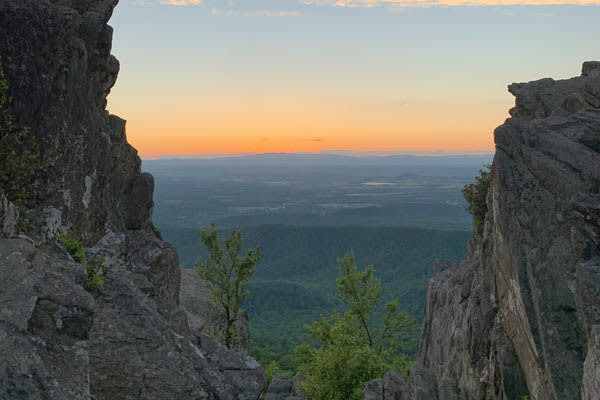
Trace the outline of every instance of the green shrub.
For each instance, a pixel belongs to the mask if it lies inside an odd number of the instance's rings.
[[[85,250],[81,242],[75,240],[63,235],[58,236],[58,240],[77,263],[85,265],[87,273],[87,279],[84,287],[89,293],[99,294],[104,284],[103,274],[103,270],[105,266],[105,259],[103,256],[99,256],[95,262],[86,262]]]
[[[76,262],[83,264],[85,259],[85,253],[84,248],[81,242],[72,239],[63,235],[58,236],[59,241]]]
[[[265,369],[265,372],[267,380],[267,384],[270,384],[271,381],[275,375],[280,369],[278,363],[275,361],[273,361],[267,365]]]
[[[363,270],[359,270],[352,255],[348,254],[338,261],[341,267],[341,275],[337,278],[338,296],[347,308],[344,314],[334,312],[331,317],[323,317],[306,328],[313,342],[297,346],[296,353],[299,370],[304,376],[303,388],[313,400],[358,400],[363,398],[364,382],[383,377],[386,372],[394,368],[408,375],[411,363],[407,361],[403,353],[406,344],[404,333],[414,325],[415,321],[406,313],[399,310],[397,301],[392,301],[386,304],[385,317],[378,328],[372,321],[373,312],[382,295],[381,280],[374,275],[374,266],[368,266]]]
[[[38,179],[39,172],[46,167],[46,163],[42,161],[36,139],[31,134],[27,127],[19,129],[15,128],[13,117],[9,112],[8,107],[12,100],[8,95],[8,86],[0,63],[0,184],[8,199],[18,205],[26,204],[33,199],[34,195],[39,189],[40,183]]]
[[[86,267],[88,274],[88,278],[84,287],[89,293],[99,294],[104,284],[104,280],[102,275],[97,272],[99,266],[92,264],[87,264]]]
[[[483,234],[485,218],[488,210],[486,201],[488,192],[490,187],[492,174],[491,169],[491,165],[486,165],[484,169],[480,170],[480,175],[475,178],[476,182],[472,184],[465,185],[462,191],[464,197],[468,204],[467,209],[473,217],[473,224],[475,232],[480,238]]]

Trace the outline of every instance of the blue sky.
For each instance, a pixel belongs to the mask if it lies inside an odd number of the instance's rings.
[[[458,0],[442,0],[446,5],[415,6],[408,1],[342,0],[337,7],[332,1],[262,0],[206,0],[196,3],[176,0],[174,5],[148,0],[121,0],[110,23],[115,29],[114,52],[122,62],[122,73],[109,99],[109,109],[129,120],[129,137],[144,155],[279,151],[352,150],[472,150],[493,148],[491,132],[506,116],[513,100],[506,90],[508,83],[549,77],[567,78],[578,74],[582,61],[600,58],[600,7],[593,5],[522,5],[452,6]]]

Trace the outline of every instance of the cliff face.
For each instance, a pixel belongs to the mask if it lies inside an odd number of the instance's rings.
[[[149,225],[152,202],[153,181],[151,176],[140,172],[140,160],[135,149],[126,142],[125,121],[105,111],[106,98],[117,79],[120,63],[111,55],[112,29],[107,23],[118,0],[3,0],[0,4],[0,50],[13,102],[11,110],[19,125],[29,126],[44,150],[43,156],[51,163],[42,176],[44,190],[39,195],[39,206],[34,217],[41,234],[50,237],[58,230],[67,231],[90,244],[100,239],[109,230],[117,232]]]
[[[0,54],[13,101],[11,111],[19,125],[27,125],[42,145],[44,158],[49,164],[42,173],[43,190],[29,210],[21,212],[0,193],[0,367],[0,399],[257,399],[264,386],[264,372],[254,360],[227,349],[190,329],[187,315],[179,305],[180,275],[178,256],[173,247],[163,241],[151,222],[153,187],[152,176],[141,173],[138,154],[126,141],[124,121],[105,110],[106,97],[116,80],[120,64],[111,54],[112,30],[107,23],[118,0],[0,0]],[[88,273],[83,265],[74,261],[55,240],[58,234],[64,234],[85,243],[88,262],[98,262],[104,274],[104,284],[99,294],[92,295],[84,289]]]
[[[519,399],[526,394],[535,399],[597,399],[600,386],[598,331],[600,318],[600,62],[584,63],[582,76],[557,82],[551,79],[510,85],[509,90],[516,98],[516,106],[510,111],[511,117],[495,131],[496,153],[492,170],[492,184],[487,199],[488,210],[483,237],[472,241],[467,260],[459,265],[440,263],[436,266],[437,273],[429,284],[420,357],[409,378],[380,380],[369,384],[367,394],[373,399]]]

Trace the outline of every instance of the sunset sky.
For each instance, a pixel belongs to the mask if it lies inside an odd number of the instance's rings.
[[[532,0],[528,1],[386,0],[121,0],[110,23],[115,29],[113,53],[121,60],[121,74],[109,98],[109,111],[128,120],[128,138],[143,156],[221,154],[280,152],[429,150],[464,151],[493,149],[492,129],[503,122],[514,101],[506,89],[508,83],[548,77],[565,78],[577,75],[584,60],[600,59],[600,8],[597,1]]]

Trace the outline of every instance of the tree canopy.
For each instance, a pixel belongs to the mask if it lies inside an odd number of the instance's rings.
[[[238,343],[236,324],[239,318],[241,304],[248,295],[245,285],[254,272],[254,265],[260,261],[260,246],[249,250],[243,257],[239,256],[243,244],[241,232],[233,230],[224,242],[224,250],[221,246],[215,224],[207,229],[201,229],[201,240],[208,250],[207,261],[196,263],[196,271],[201,277],[211,283],[213,287],[213,299],[215,306],[224,313],[224,322],[220,338],[228,348],[232,348]]]
[[[397,369],[407,374],[410,364],[402,353],[405,337],[416,324],[408,313],[399,311],[397,301],[387,303],[385,317],[376,325],[372,319],[373,311],[382,294],[380,279],[374,275],[375,269],[371,264],[363,270],[359,270],[351,253],[338,260],[342,272],[337,279],[338,295],[347,308],[343,315],[336,311],[329,317],[322,316],[319,320],[305,327],[313,341],[297,347],[296,352],[299,370],[305,375],[304,388],[313,400],[339,400],[362,399],[364,382],[381,377],[391,369]]]
[[[492,175],[491,170],[491,165],[486,165],[485,168],[480,170],[480,175],[475,178],[476,179],[475,183],[465,185],[462,191],[465,199],[468,203],[467,210],[473,215],[473,224],[475,232],[480,238],[483,234],[485,218],[488,210],[487,205],[487,196],[491,183],[491,179]]]

